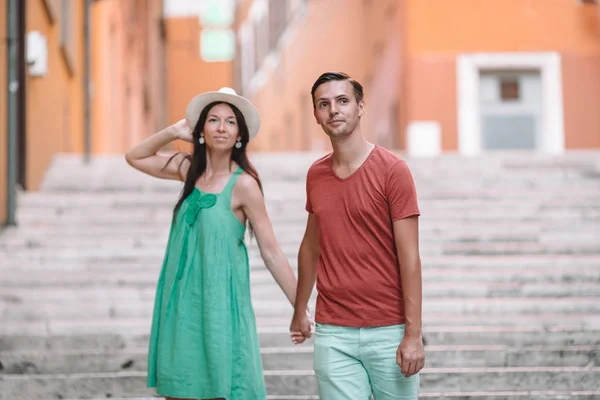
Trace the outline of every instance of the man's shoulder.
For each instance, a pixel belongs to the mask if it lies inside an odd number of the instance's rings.
[[[332,153],[329,153],[324,156],[320,158],[313,162],[309,168],[308,173],[309,177],[321,175],[323,173],[329,170],[331,163],[331,159]]]
[[[408,163],[399,155],[385,148],[378,146],[374,164],[376,169],[380,174],[383,183],[387,188],[391,181],[399,180],[403,181],[407,179],[412,179],[412,175]]]
[[[405,160],[403,159],[397,154],[381,146],[377,145],[376,150],[377,150],[376,157],[380,164],[384,167],[388,168],[394,165],[399,163],[406,164]]]

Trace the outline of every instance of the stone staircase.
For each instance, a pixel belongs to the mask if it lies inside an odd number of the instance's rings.
[[[466,159],[450,153],[435,159],[407,159],[416,180],[422,214],[420,236],[424,284],[424,324],[427,364],[421,375],[421,398],[482,399],[600,399],[600,152],[571,152],[557,158],[526,153],[506,153]],[[171,210],[180,188],[177,183],[148,178],[126,166],[122,157],[96,157],[90,165],[83,165],[78,157],[65,156],[55,159],[40,192],[19,194],[18,227],[0,232],[0,399],[150,399],[154,393],[145,388],[146,348],[155,286],[167,237]],[[318,399],[312,367],[312,342],[293,347],[287,332],[292,310],[261,261],[255,241],[249,244],[253,293],[269,400]],[[279,242],[295,268],[297,251],[306,220],[304,182],[306,170],[318,154],[252,155],[264,181],[266,201]]]

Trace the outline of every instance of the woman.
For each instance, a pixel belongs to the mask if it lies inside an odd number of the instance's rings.
[[[227,87],[216,92],[203,93],[195,97],[187,107],[186,118],[146,139],[127,153],[126,158],[130,165],[147,174],[160,178],[185,181],[183,191],[175,207],[167,248],[157,288],[149,347],[148,366],[148,386],[156,388],[158,393],[168,399],[193,399],[262,400],[266,398],[254,313],[251,305],[248,256],[244,238],[247,223],[257,238],[263,261],[293,306],[295,299],[296,279],[276,240],[264,204],[261,182],[246,153],[247,143],[258,133],[260,118],[256,107]],[[177,138],[193,143],[193,154],[178,153],[171,157],[157,154],[160,149]]]

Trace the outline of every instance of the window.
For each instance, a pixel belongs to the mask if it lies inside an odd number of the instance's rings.
[[[200,15],[200,21],[203,26],[212,27],[229,27],[234,23],[235,3],[233,0],[204,0],[199,3],[201,8]]]
[[[231,28],[234,20],[235,6],[233,0],[206,0],[196,4],[200,4],[199,18],[203,28],[200,34],[200,54],[202,59],[207,62],[224,62],[233,60],[236,52],[235,35]]]
[[[201,31],[200,50],[202,59],[207,62],[220,62],[231,61],[235,56],[235,36],[232,30],[228,29],[204,29]]]
[[[520,89],[519,80],[510,78],[499,79],[500,89],[500,97],[502,101],[516,101],[520,99]]]

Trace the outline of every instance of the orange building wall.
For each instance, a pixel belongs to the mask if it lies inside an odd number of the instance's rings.
[[[586,148],[600,148],[600,57],[563,54],[562,59],[563,89],[565,117],[564,121],[566,134],[565,147],[569,149]]]
[[[582,54],[600,54],[600,33],[598,29],[597,5],[581,5],[575,0],[545,0],[541,2],[524,0],[455,0],[450,7],[445,0],[402,0],[407,2],[407,33],[409,56],[417,56],[432,53],[452,53],[494,51],[571,51]]]
[[[440,55],[432,55],[430,56],[408,59],[406,64],[407,84],[403,93],[403,98],[406,104],[405,109],[407,116],[406,124],[412,121],[436,121],[441,125],[442,139],[442,150],[455,150],[458,146],[458,135],[457,126],[458,122],[457,109],[457,95],[456,62],[454,56]],[[403,144],[402,148],[405,148],[405,135],[407,124],[401,132],[402,136],[401,140]]]
[[[223,87],[233,87],[233,62],[204,62],[200,54],[200,33],[202,28],[197,17],[172,17],[165,20],[166,42],[165,46],[167,82],[166,96],[167,100],[166,111],[166,125],[172,124],[185,117],[185,111],[188,103],[197,94],[208,91],[216,91]],[[178,142],[174,145],[177,150],[190,150],[190,145],[183,142]]]
[[[6,40],[0,41],[0,87],[4,88],[0,92],[0,179],[0,227],[6,223],[7,211],[7,147],[6,115],[7,94],[5,89],[7,80],[6,72],[7,58],[7,51]],[[6,0],[0,0],[0,37],[6,37]]]
[[[404,47],[400,28],[403,10],[403,4],[399,1],[371,2],[366,9],[365,21],[366,25],[365,30],[367,41],[366,56],[367,79],[363,82],[365,86],[367,111],[361,121],[365,135],[372,141],[387,148],[394,149],[398,148],[400,144],[398,140],[401,117],[401,93],[397,88],[402,86],[402,64]]]
[[[444,150],[457,150],[456,57],[459,53],[480,52],[540,52],[549,51],[561,53],[562,61],[566,143],[567,148],[598,146],[598,118],[597,106],[600,102],[600,91],[597,83],[600,78],[600,24],[597,5],[584,6],[573,0],[546,0],[542,3],[519,0],[454,0],[450,8],[445,0],[404,0],[406,5],[404,19],[404,37],[406,49],[406,85],[402,91],[406,104],[403,135],[408,121],[425,119],[438,121],[442,127],[442,142]]]
[[[215,91],[225,86],[233,87],[233,66],[231,62],[204,62],[200,55],[200,37],[201,27],[197,17],[174,17],[165,20],[166,28],[167,90],[168,106],[167,123],[171,124],[185,117],[185,112],[188,102],[197,94],[207,91]]]
[[[26,0],[26,32],[38,30],[47,38],[48,48],[48,71],[45,77],[32,77],[27,74],[26,83],[26,145],[27,149],[26,162],[26,189],[34,189],[38,187],[54,154],[61,152],[82,152],[83,134],[83,96],[82,92],[83,56],[81,28],[83,23],[83,2],[73,2],[74,11],[73,32],[73,64],[74,70],[71,76],[59,45],[60,24],[51,23],[42,1],[38,0]]]
[[[292,40],[282,52],[278,68],[262,87],[251,98],[261,113],[262,125],[259,135],[251,144],[251,149],[260,151],[313,149],[318,150],[330,148],[329,141],[325,134],[315,122],[310,94],[311,86],[321,73],[328,71],[343,71],[354,77],[364,85],[367,113],[362,123],[364,136],[373,139],[376,117],[386,106],[377,103],[380,92],[395,91],[394,87],[385,89],[380,80],[382,70],[395,70],[394,61],[389,62],[389,52],[397,52],[397,48],[389,48],[394,39],[394,23],[396,16],[396,2],[386,0],[367,2],[359,0],[347,0],[341,8],[338,0],[323,0],[316,2],[308,2],[308,12],[305,20],[291,26]],[[250,2],[241,3],[237,18],[241,22],[245,21]],[[393,111],[386,109],[383,113],[388,115]],[[389,142],[389,138],[381,137],[378,139]]]
[[[99,153],[123,153],[144,138],[152,134],[164,124],[166,99],[164,73],[164,49],[161,31],[162,2],[158,0],[133,0],[125,2],[118,0],[104,0],[93,4],[92,9],[92,80],[93,84],[92,107],[92,123],[93,151]]]

